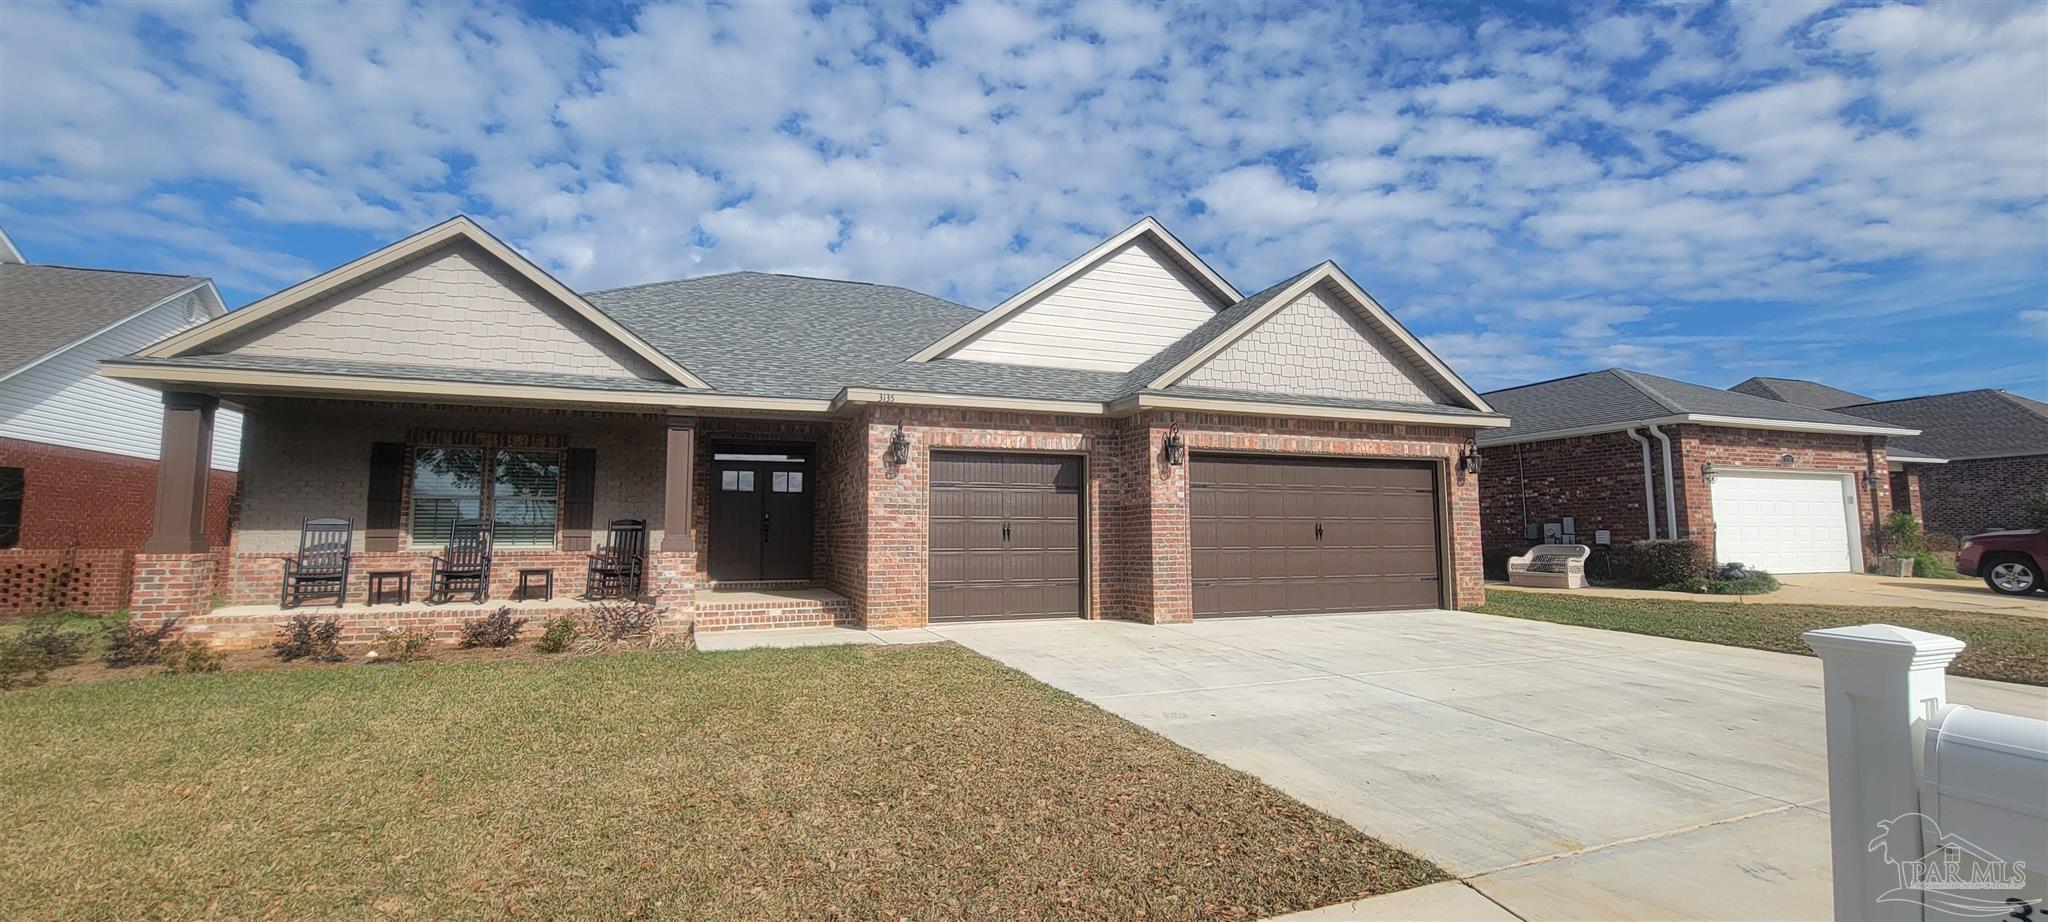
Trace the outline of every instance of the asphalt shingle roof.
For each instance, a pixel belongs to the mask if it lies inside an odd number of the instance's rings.
[[[1476,439],[1481,443],[1522,440],[1548,433],[1689,414],[1769,421],[1871,426],[1874,420],[1671,379],[1625,369],[1614,368],[1482,394],[1491,406],[1514,419],[1510,427],[1482,432]]]
[[[2048,454],[2048,404],[1993,388],[1861,404],[1841,408],[1843,412],[1922,431],[1918,436],[1892,438],[1890,443],[1919,455],[1952,460],[1992,456]]]
[[[67,346],[96,331],[205,281],[196,277],[26,264],[0,264],[0,326],[7,334],[0,338],[0,374],[9,373],[34,359]]]
[[[665,395],[684,395],[701,392],[676,383],[641,379],[483,368],[470,368],[345,360],[319,360],[294,357],[229,354],[193,354],[171,358],[123,357],[120,364],[308,373],[383,379],[402,379],[565,388]]]
[[[925,346],[980,315],[974,309],[900,287],[752,272],[735,273],[586,293],[583,298],[720,391],[753,396],[831,398],[844,386],[872,381]]]
[[[1846,406],[1871,402],[1871,398],[1807,380],[1755,376],[1728,389],[1732,391],[1818,409],[1839,409]]]

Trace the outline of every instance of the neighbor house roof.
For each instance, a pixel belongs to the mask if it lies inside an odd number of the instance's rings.
[[[0,262],[0,327],[7,331],[0,339],[0,376],[10,375],[38,359],[64,349],[97,332],[207,283],[199,277]]]
[[[1871,398],[1807,380],[1756,376],[1748,379],[1730,388],[1734,392],[1820,409],[1838,409],[1845,406],[1870,402]]]
[[[1512,426],[1479,434],[1480,444],[1506,444],[1621,430],[1638,426],[1690,423],[1731,427],[1906,436],[1915,430],[1832,411],[1807,407],[1624,369],[1612,368],[1483,394],[1496,410],[1511,416]]]
[[[1896,439],[1897,446],[1916,455],[1955,460],[2048,454],[2048,404],[2001,390],[1981,389],[1945,394],[1859,404],[1842,408],[1842,412],[1921,430],[1918,436]]]

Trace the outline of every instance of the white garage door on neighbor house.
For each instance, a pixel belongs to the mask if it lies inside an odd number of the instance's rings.
[[[1851,479],[1842,475],[1718,471],[1711,486],[1715,531],[1716,558],[1722,562],[1739,562],[1775,573],[1835,572],[1857,570],[1857,550],[1853,545]]]

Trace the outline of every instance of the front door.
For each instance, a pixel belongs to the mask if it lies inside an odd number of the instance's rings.
[[[715,453],[712,470],[709,574],[716,581],[806,580],[812,577],[812,473],[804,455],[781,453],[734,453]]]

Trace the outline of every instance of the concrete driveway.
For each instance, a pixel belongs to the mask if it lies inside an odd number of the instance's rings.
[[[1696,602],[1767,604],[1798,604],[1855,607],[1913,607],[1955,611],[1982,612],[2048,618],[2048,594],[2037,593],[2026,597],[2004,596],[1991,591],[1980,579],[1950,580],[1890,577],[1859,573],[1779,574],[1783,588],[1767,595],[1739,597],[1663,591],[1593,587],[1571,590],[1512,587],[1503,582],[1490,582],[1487,587],[1520,592],[1581,595],[1599,597],[1664,599],[1675,602]]]
[[[1359,829],[1439,862],[1496,907],[1457,887],[1433,910],[1461,918],[1505,908],[1523,919],[1659,918],[1736,919],[1826,918],[1830,913],[1824,742],[1819,663],[1815,659],[1459,612],[1419,612],[1223,620],[1164,627],[1118,622],[1048,621],[936,627],[935,632],[1108,709],[1234,768],[1250,773]],[[2048,696],[2041,689],[1951,678],[1953,701],[2048,717]],[[1399,916],[1425,912],[1403,904]]]

